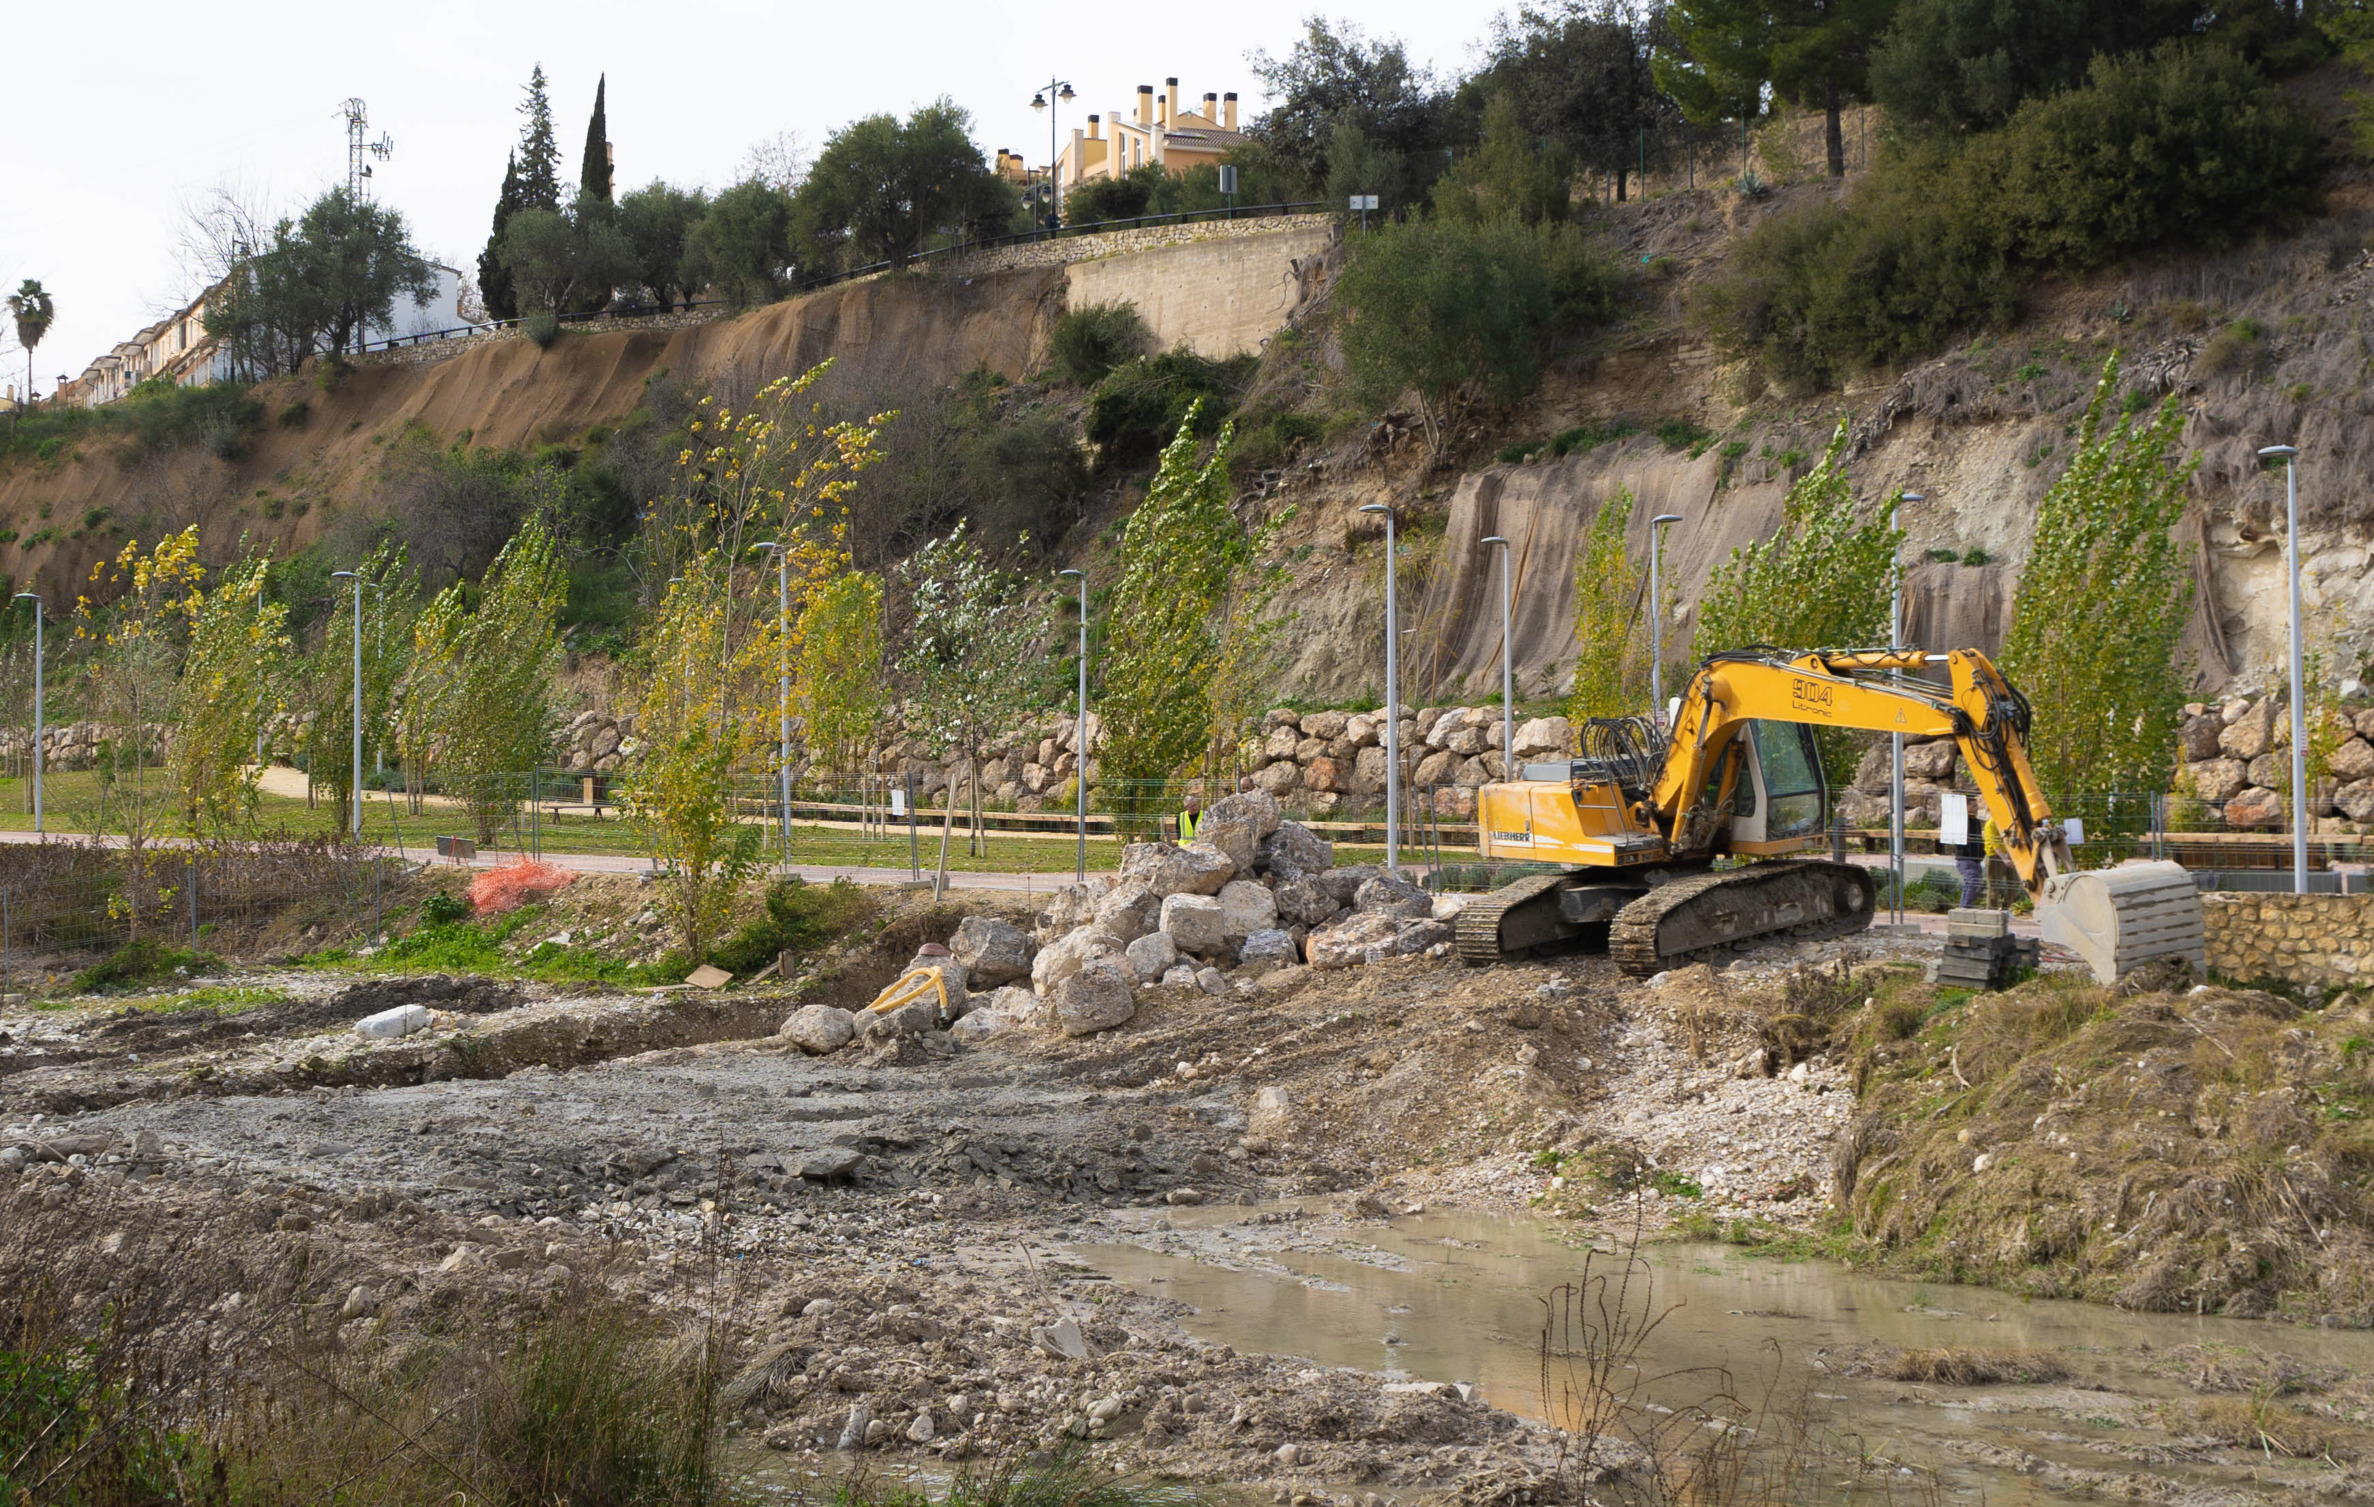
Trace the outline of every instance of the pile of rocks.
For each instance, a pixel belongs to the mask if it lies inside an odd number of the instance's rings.
[[[1415,883],[1374,866],[1335,866],[1332,846],[1301,824],[1284,819],[1276,799],[1258,790],[1224,798],[1204,814],[1194,844],[1138,843],[1126,849],[1117,873],[1060,889],[1032,932],[993,917],[968,916],[941,949],[929,949],[909,966],[939,968],[948,1003],[943,1010],[934,998],[877,1016],[857,1016],[825,1005],[806,1006],[786,1020],[781,1034],[818,1054],[946,1028],[956,1039],[977,1042],[1017,1028],[1051,1028],[1076,1037],[1110,1029],[1134,1018],[1141,990],[1163,987],[1240,997],[1303,967],[1338,968],[1450,947],[1459,898],[1434,898]]]
[[[589,710],[579,712],[565,724],[555,741],[559,761],[566,769],[605,772],[614,770],[635,751],[635,716],[631,713],[612,715]]]
[[[2178,787],[2188,788],[2231,828],[2274,828],[2288,820],[2281,791],[2289,784],[2291,727],[2287,708],[2275,695],[2236,698],[2221,705],[2189,704],[2180,732],[2183,766]],[[2335,713],[2327,776],[2312,783],[2310,812],[2321,824],[2354,824],[2361,829],[2374,823],[2374,707]]]

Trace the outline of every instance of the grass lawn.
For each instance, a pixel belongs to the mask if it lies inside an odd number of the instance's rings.
[[[644,856],[648,851],[635,824],[615,816],[544,815],[532,826],[523,815],[515,833],[507,827],[484,852],[525,851],[535,845],[545,853]],[[909,839],[903,826],[887,837],[871,837],[856,826],[794,823],[790,857],[794,864],[840,868],[904,868],[909,862]],[[1063,873],[1073,869],[1076,846],[1073,835],[988,832],[985,853],[972,854],[961,824],[950,840],[949,868],[959,872]],[[402,798],[374,792],[365,802],[364,839],[417,857],[433,854],[438,835],[473,835],[468,818],[456,809],[431,805],[416,815],[406,812]],[[95,771],[46,773],[44,781],[45,827],[56,834],[84,833],[100,826],[102,786]],[[307,806],[303,800],[266,794],[258,798],[257,827],[268,834],[310,835],[339,831],[342,812],[325,805]],[[0,779],[0,830],[32,830],[28,781]],[[916,831],[916,855],[926,875],[936,869],[939,835],[936,813],[925,813]],[[1122,845],[1091,833],[1086,862],[1090,870],[1112,870],[1118,863]],[[1339,863],[1370,863],[1382,860],[1382,846],[1337,844]],[[159,831],[178,835],[178,814],[168,808],[159,819]],[[110,831],[121,827],[112,817],[102,824]],[[774,859],[777,845],[770,840],[767,857]]]

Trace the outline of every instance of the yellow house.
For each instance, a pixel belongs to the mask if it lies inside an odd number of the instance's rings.
[[[1109,124],[1098,114],[1089,114],[1083,127],[1074,127],[1054,166],[1063,193],[1099,177],[1120,177],[1150,162],[1175,175],[1204,164],[1218,165],[1226,153],[1244,139],[1238,128],[1236,93],[1203,95],[1199,111],[1183,111],[1178,78],[1170,77],[1159,94],[1153,85],[1139,85],[1131,118],[1124,120],[1116,110]]]

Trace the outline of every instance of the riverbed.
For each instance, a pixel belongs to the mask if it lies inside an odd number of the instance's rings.
[[[2352,1382],[2374,1375],[2374,1335],[2217,1318],[2153,1314],[1860,1274],[1828,1260],[1773,1260],[1723,1246],[1619,1243],[1525,1220],[1449,1211],[1347,1223],[1291,1204],[1260,1210],[1180,1210],[1144,1219],[1123,1242],[1076,1246],[1071,1252],[1120,1284],[1182,1303],[1181,1326],[1211,1342],[1386,1373],[1398,1380],[1467,1384],[1498,1408],[1572,1427],[1596,1357],[1633,1418],[1646,1425],[1696,1408],[1776,1434],[1820,1439],[1868,1481],[1874,1468],[1930,1479],[1956,1499],[2029,1500],[2088,1487],[2146,1499],[2215,1501],[2338,1487],[2346,1469],[2326,1459],[2287,1459],[2268,1443],[2247,1451],[2209,1438],[2199,1415],[2204,1397],[2274,1391],[2329,1397],[2343,1415],[2356,1404]],[[1947,1348],[2029,1359],[2062,1379],[1955,1386],[1895,1379],[1896,1352]]]

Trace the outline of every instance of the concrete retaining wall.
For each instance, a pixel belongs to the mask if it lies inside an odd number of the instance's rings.
[[[2213,971],[2242,982],[2273,978],[2297,985],[2327,987],[2374,983],[2374,895],[2204,894],[2207,963]]]

